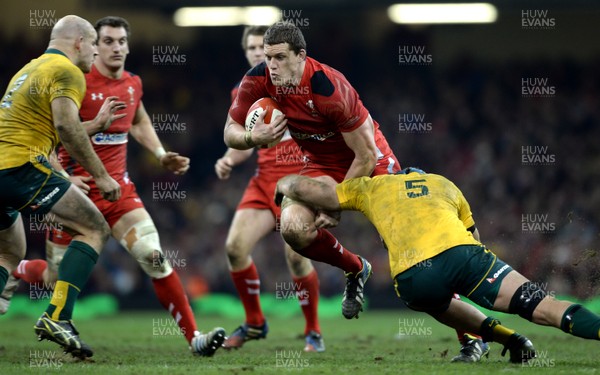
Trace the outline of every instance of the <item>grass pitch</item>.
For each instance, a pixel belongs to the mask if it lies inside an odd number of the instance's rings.
[[[321,320],[321,325],[327,349],[325,353],[303,353],[304,340],[298,336],[303,333],[304,321],[299,315],[288,319],[269,319],[270,332],[266,340],[248,342],[241,350],[228,352],[220,349],[212,358],[195,357],[190,354],[187,344],[165,312],[122,313],[117,316],[76,322],[82,337],[95,351],[93,361],[80,362],[62,354],[57,345],[47,341],[38,343],[32,329],[35,318],[0,318],[0,374],[56,373],[65,374],[220,374],[292,374],[299,373],[322,374],[487,374],[584,374],[600,373],[599,343],[591,340],[578,339],[553,328],[536,326],[517,317],[501,316],[502,323],[531,338],[540,357],[525,365],[509,364],[507,357],[500,357],[502,346],[493,343],[489,357],[478,364],[450,364],[450,359],[460,350],[454,332],[425,315],[404,310],[395,312],[364,311],[358,320],[346,320],[342,317]],[[230,334],[242,321],[219,317],[196,317],[201,330],[210,329],[214,326],[223,326]]]

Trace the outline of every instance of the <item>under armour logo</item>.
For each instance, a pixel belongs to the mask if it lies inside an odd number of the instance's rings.
[[[92,100],[103,100],[103,93],[91,93],[91,96]]]

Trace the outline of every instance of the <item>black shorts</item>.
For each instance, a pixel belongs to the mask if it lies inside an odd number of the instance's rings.
[[[27,214],[46,214],[52,207],[65,193],[69,188],[71,184],[69,180],[54,170],[46,159],[41,156],[35,161],[26,163],[18,167],[0,170],[0,205],[0,231],[8,228],[17,220],[20,211]]]
[[[413,310],[429,312],[443,312],[447,309],[455,292],[467,297],[482,307],[491,309],[496,299],[502,279],[513,269],[501,260],[491,251],[481,246],[473,245],[460,245],[447,250],[414,266],[394,277],[396,292],[406,305]]]

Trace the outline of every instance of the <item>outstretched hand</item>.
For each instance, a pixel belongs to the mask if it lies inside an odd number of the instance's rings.
[[[168,152],[160,158],[160,163],[164,168],[168,169],[177,175],[182,175],[186,173],[190,166],[190,159],[187,157],[181,156],[177,153],[173,152]]]
[[[109,128],[113,121],[115,121],[126,116],[127,113],[115,114],[117,111],[125,109],[128,106],[122,101],[118,101],[118,96],[108,96],[104,102],[95,118],[95,121],[98,125],[98,131],[101,132]]]

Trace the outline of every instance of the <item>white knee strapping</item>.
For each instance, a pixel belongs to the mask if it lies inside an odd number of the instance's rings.
[[[151,219],[146,219],[137,223],[130,228],[121,239],[120,242],[138,262],[144,271],[152,278],[163,278],[171,274],[172,268],[169,262],[164,256],[162,252],[156,227]],[[134,236],[131,248],[127,245],[131,240],[130,236]]]

